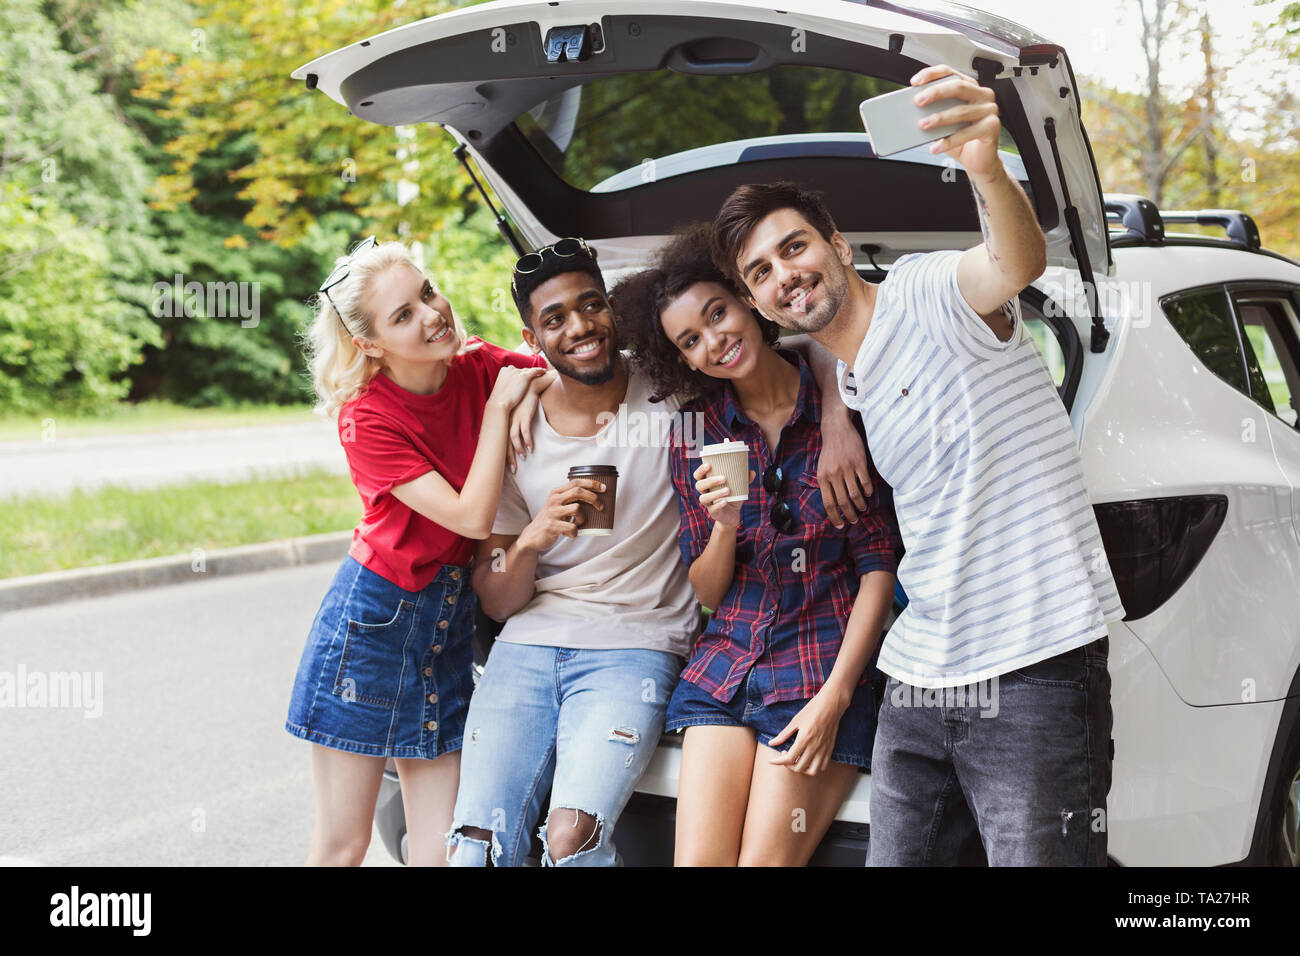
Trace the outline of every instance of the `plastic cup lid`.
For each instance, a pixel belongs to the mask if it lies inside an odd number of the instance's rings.
[[[704,445],[701,449],[701,455],[717,455],[738,452],[747,452],[748,448],[747,443],[740,441],[729,441],[725,442]]]

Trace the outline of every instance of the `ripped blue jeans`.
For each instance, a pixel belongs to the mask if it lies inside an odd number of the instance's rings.
[[[684,662],[674,654],[646,649],[574,649],[496,642],[470,703],[462,749],[460,779],[453,824],[447,836],[449,861],[456,866],[485,866],[489,856],[495,866],[522,866],[529,854],[533,829],[539,824],[548,787],[552,791],[547,816],[553,826],[565,826],[588,836],[576,845],[570,834],[548,833],[546,820],[537,828],[544,847],[543,865],[614,866],[621,864],[613,839],[615,825],[660,741],[667,706]],[[491,832],[491,843],[462,831],[464,827]],[[551,847],[563,844],[567,851],[554,860]]]

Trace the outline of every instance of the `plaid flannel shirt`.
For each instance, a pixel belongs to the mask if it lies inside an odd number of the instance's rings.
[[[840,531],[829,522],[815,477],[821,449],[821,394],[808,366],[797,353],[777,352],[800,370],[800,386],[794,412],[782,430],[776,451],[769,449],[761,429],[743,413],[729,384],[684,405],[681,415],[700,414],[701,435],[684,424],[674,432],[671,474],[681,513],[679,548],[688,568],[707,547],[713,522],[694,488],[699,446],[726,440],[746,441],[755,479],[742,510],[737,536],[735,573],[729,589],[696,644],[681,679],[692,682],[722,702],[729,701],[753,667],[763,668],[764,703],[811,698],[821,689],[833,668],[862,575],[875,570],[895,572],[903,549],[894,514],[891,490],[869,464],[873,490],[866,513]],[[779,534],[768,519],[771,508],[782,498],[793,508],[797,523],[791,534]],[[762,486],[761,475],[776,460],[786,476],[779,495],[770,495]],[[695,455],[685,439],[689,434],[696,440]]]

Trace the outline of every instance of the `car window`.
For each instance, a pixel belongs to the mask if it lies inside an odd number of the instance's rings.
[[[1300,416],[1297,410],[1297,402],[1300,398],[1300,349],[1297,345],[1297,336],[1300,332],[1294,309],[1288,299],[1239,295],[1234,299],[1247,340],[1248,365],[1251,369],[1252,389],[1258,391],[1260,404],[1294,428]]]
[[[862,100],[903,87],[892,81],[824,67],[778,66],[758,72],[738,75],[705,75],[664,70],[608,76],[565,90],[518,117],[515,123],[546,163],[569,184],[583,190],[603,192],[631,188],[695,170],[789,155],[871,156],[858,108]],[[1014,141],[1004,129],[1000,146],[1018,160]]]
[[[1041,316],[1032,313],[1032,309],[1022,301],[1022,316],[1025,321],[1026,329],[1034,340],[1056,387],[1060,389],[1064,381],[1066,373],[1066,364],[1064,354],[1053,328],[1045,322]]]
[[[1220,288],[1189,293],[1164,301],[1162,305],[1171,324],[1204,365],[1217,376],[1248,397],[1252,394],[1247,383],[1245,362],[1226,290]]]

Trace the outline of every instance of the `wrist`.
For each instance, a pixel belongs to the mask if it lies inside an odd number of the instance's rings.
[[[851,417],[851,410],[841,402],[837,401],[830,401],[823,399],[822,414],[823,419],[837,424],[848,423]]]
[[[531,554],[539,554],[541,550],[534,538],[537,533],[534,530],[532,525],[528,525],[520,534],[514,543],[514,547],[517,556],[525,556]]]
[[[975,174],[968,172],[969,179],[976,187],[982,190],[999,186],[1009,182],[1010,178],[999,158],[991,172],[984,174]]]
[[[851,686],[846,686],[846,682],[840,680],[833,676],[823,684],[822,692],[827,698],[841,713],[847,710],[856,688]]]

